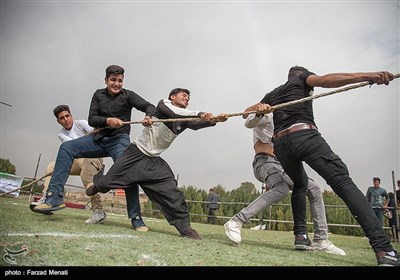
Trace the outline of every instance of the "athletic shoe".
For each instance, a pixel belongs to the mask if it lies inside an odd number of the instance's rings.
[[[224,224],[225,232],[228,238],[237,244],[240,244],[241,240],[241,232],[242,224],[231,219],[229,221]]]
[[[48,214],[44,212],[55,211],[60,210],[65,208],[66,207],[64,203],[63,195],[50,192],[49,191],[46,195],[45,200],[41,203],[37,205],[34,209],[35,212],[46,214]]]
[[[294,241],[295,249],[298,250],[309,250],[312,244],[309,238],[302,235],[297,235],[295,238],[295,243]]]
[[[392,251],[393,255],[393,256],[388,252],[381,251],[376,253],[377,260],[378,266],[400,266],[400,258],[396,251]]]
[[[93,210],[93,213],[90,218],[85,221],[86,224],[103,224],[106,219],[106,213],[102,210],[98,209],[94,209],[96,210]]]
[[[42,197],[38,200],[35,202],[31,202],[29,206],[30,210],[34,212],[43,214],[47,215],[51,215],[54,214],[54,213],[50,211],[42,212],[35,211],[35,207],[40,204],[45,200],[45,196]]]
[[[332,242],[328,240],[314,240],[313,242],[312,249],[317,250],[321,250],[327,252],[325,253],[340,255],[345,256],[346,254],[343,250],[339,248],[332,244]]]
[[[186,228],[186,230],[180,235],[183,237],[189,238],[192,239],[199,240],[203,239],[201,237],[196,230],[192,229],[190,225]]]
[[[135,217],[137,218],[132,218],[131,220],[132,228],[135,230],[143,232],[147,232],[148,230],[148,228],[144,223],[141,217],[139,216]]]

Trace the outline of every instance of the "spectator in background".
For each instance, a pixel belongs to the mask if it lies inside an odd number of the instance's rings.
[[[393,242],[393,239],[399,240],[397,217],[397,208],[400,207],[400,180],[397,181],[398,190],[396,190],[396,199],[394,193],[391,192],[387,195],[389,195],[389,200],[388,207],[389,207],[392,214],[392,218],[390,219],[389,220],[389,226],[391,227],[392,239]],[[397,199],[397,204],[396,202]]]
[[[218,203],[218,196],[215,192],[213,188],[210,188],[209,190],[209,194],[208,194],[206,207],[209,209],[208,214],[207,223],[216,224],[216,222],[215,211],[219,208]]]
[[[397,206],[398,207],[400,207],[400,180],[398,180],[397,183],[397,185],[399,189],[397,190],[396,190]]]
[[[388,196],[389,196],[388,208],[387,210],[391,212],[391,217],[389,220],[389,227],[391,227],[392,239],[399,240],[398,232],[397,227],[398,229],[397,218],[396,203],[395,199],[394,194],[393,192],[389,192]]]
[[[374,176],[373,180],[373,184],[374,186],[368,188],[366,195],[367,199],[371,205],[374,211],[376,216],[377,216],[383,226],[384,213],[384,209],[388,207],[387,206],[389,201],[389,197],[386,191],[386,190],[381,187],[380,186],[380,178]]]

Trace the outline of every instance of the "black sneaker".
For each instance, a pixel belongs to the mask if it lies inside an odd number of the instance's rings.
[[[132,218],[131,220],[132,228],[135,230],[142,232],[147,232],[148,230],[148,228],[144,223],[143,219],[139,216],[135,217],[137,218]]]
[[[394,256],[391,256],[388,252],[380,251],[382,252],[377,252],[376,254],[378,266],[400,266],[400,259],[399,255],[395,252],[394,251]]]
[[[297,235],[295,238],[295,243],[294,241],[295,249],[298,250],[309,250],[312,243],[311,243],[310,239],[307,238],[309,237],[305,237],[302,235]]]
[[[87,188],[85,192],[87,196],[92,196],[100,192],[101,193],[106,193],[110,191],[111,190],[110,188],[100,187],[95,185],[96,177],[101,176],[105,173],[104,172],[105,165],[103,164],[101,169],[94,175],[92,185]]]
[[[112,189],[108,188],[100,188],[96,186],[93,184],[87,188],[85,192],[87,196],[92,196],[100,192],[101,193],[106,193],[110,191]]]
[[[85,192],[87,196],[92,196],[98,193],[99,191],[99,189],[93,184],[87,188]]]
[[[190,225],[186,228],[186,230],[180,235],[183,237],[189,238],[192,239],[200,240],[202,239],[201,237],[196,230],[192,229]]]

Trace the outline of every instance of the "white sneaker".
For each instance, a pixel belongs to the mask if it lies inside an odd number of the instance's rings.
[[[224,224],[225,232],[228,238],[237,244],[239,244],[241,241],[241,232],[242,224],[231,219],[232,220],[230,220]]]
[[[84,222],[87,224],[103,224],[106,219],[106,214],[103,210],[95,209],[91,217]]]
[[[326,252],[327,253],[345,256],[346,254],[343,250],[339,248],[332,244],[332,242],[328,240],[316,240],[314,241],[313,242],[313,246],[312,246],[314,250],[322,250]]]

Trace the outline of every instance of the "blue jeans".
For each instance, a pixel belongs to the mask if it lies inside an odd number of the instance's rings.
[[[49,183],[48,192],[51,192],[62,195],[64,190],[64,186],[68,178],[74,159],[79,158],[94,158],[111,157],[114,161],[123,154],[125,150],[130,144],[129,134],[122,134],[110,137],[105,137],[95,140],[93,135],[88,135],[62,143],[60,146],[56,160],[52,177]],[[138,186],[124,190],[125,192],[129,219],[140,215],[139,191]]]
[[[294,185],[291,201],[292,205],[294,225],[294,235],[307,234],[306,215],[306,194],[308,182],[308,178],[303,165],[303,160],[323,178],[332,189],[345,203],[369,239],[369,243],[375,252],[382,251],[392,251],[393,247],[390,244],[390,240],[386,235],[380,222],[364,194],[359,190],[350,177],[346,166],[337,154],[333,152],[328,144],[317,130],[301,130],[274,140],[274,145],[275,153],[285,171],[293,181]]]

